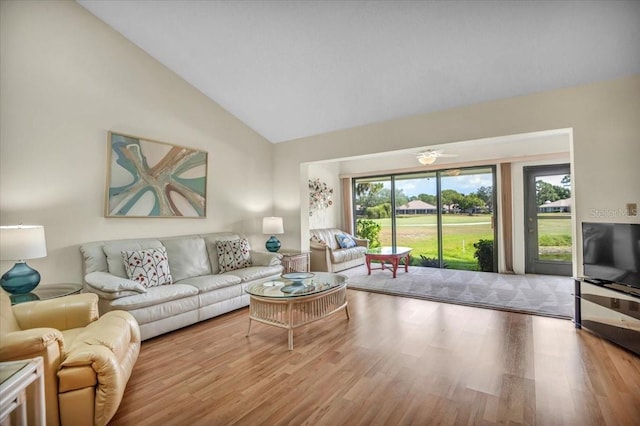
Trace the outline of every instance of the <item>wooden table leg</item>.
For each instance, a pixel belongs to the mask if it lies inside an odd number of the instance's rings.
[[[366,263],[368,271],[368,275],[371,275],[371,261],[370,257],[366,256],[365,257]]]
[[[391,260],[392,265],[393,277],[394,278],[396,278],[397,271],[399,262],[399,258],[395,257],[394,256]]]
[[[410,260],[410,255],[408,252],[405,258],[405,272],[408,272],[408,267]]]

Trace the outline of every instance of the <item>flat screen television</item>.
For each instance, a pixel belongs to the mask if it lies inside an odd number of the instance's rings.
[[[594,223],[584,222],[582,226],[583,252],[584,276],[594,282],[604,284],[620,284],[640,289],[640,224],[612,223]]]

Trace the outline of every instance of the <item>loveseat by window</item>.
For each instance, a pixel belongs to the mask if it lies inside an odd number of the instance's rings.
[[[310,257],[311,271],[328,272],[337,272],[364,264],[365,260],[364,254],[368,248],[369,240],[358,238],[337,228],[310,229]],[[351,247],[341,247],[339,242],[340,236],[347,236],[356,244]]]

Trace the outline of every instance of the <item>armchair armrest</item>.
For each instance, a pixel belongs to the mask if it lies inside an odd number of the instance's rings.
[[[65,342],[62,333],[58,330],[46,327],[13,331],[2,335],[0,347],[0,360],[4,361],[19,360],[38,357],[42,357],[44,369],[43,373],[44,381],[44,391],[47,408],[46,412],[47,424],[58,424],[58,383],[56,374],[61,361],[65,353]]]
[[[15,331],[2,335],[2,343],[0,346],[0,360],[4,361],[31,358],[41,356],[47,359],[51,358],[47,353],[51,351],[55,358],[59,358],[64,352],[64,339],[60,331],[55,329],[42,327],[25,330]]]
[[[250,256],[252,264],[258,266],[276,266],[281,264],[282,255],[278,253],[260,251],[250,250]]]
[[[140,340],[139,325],[130,313],[122,311],[112,311],[104,315],[97,321],[86,327],[74,340],[68,351],[67,356],[61,364],[58,374],[61,389],[67,392],[85,388],[95,388],[94,417],[93,425],[105,425],[113,416],[119,407],[124,390],[140,350]]]
[[[59,298],[35,302],[31,302],[15,305],[13,311],[20,328],[24,330],[41,327],[49,327],[61,330],[83,327],[97,319],[99,315],[98,310],[98,299],[97,295],[89,293],[72,295]]]

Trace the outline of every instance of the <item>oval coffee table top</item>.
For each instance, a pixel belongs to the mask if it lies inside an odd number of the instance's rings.
[[[302,280],[302,285],[300,291],[290,292],[283,292],[282,287],[289,286],[294,282],[283,278],[277,280],[269,281],[259,284],[252,285],[245,290],[248,294],[261,297],[280,298],[287,298],[305,296],[321,293],[345,284],[347,280],[346,276],[341,274],[316,272],[312,278]]]
[[[406,254],[412,251],[412,248],[399,246],[394,247],[388,246],[372,248],[366,251],[366,254],[375,255],[401,255]]]

